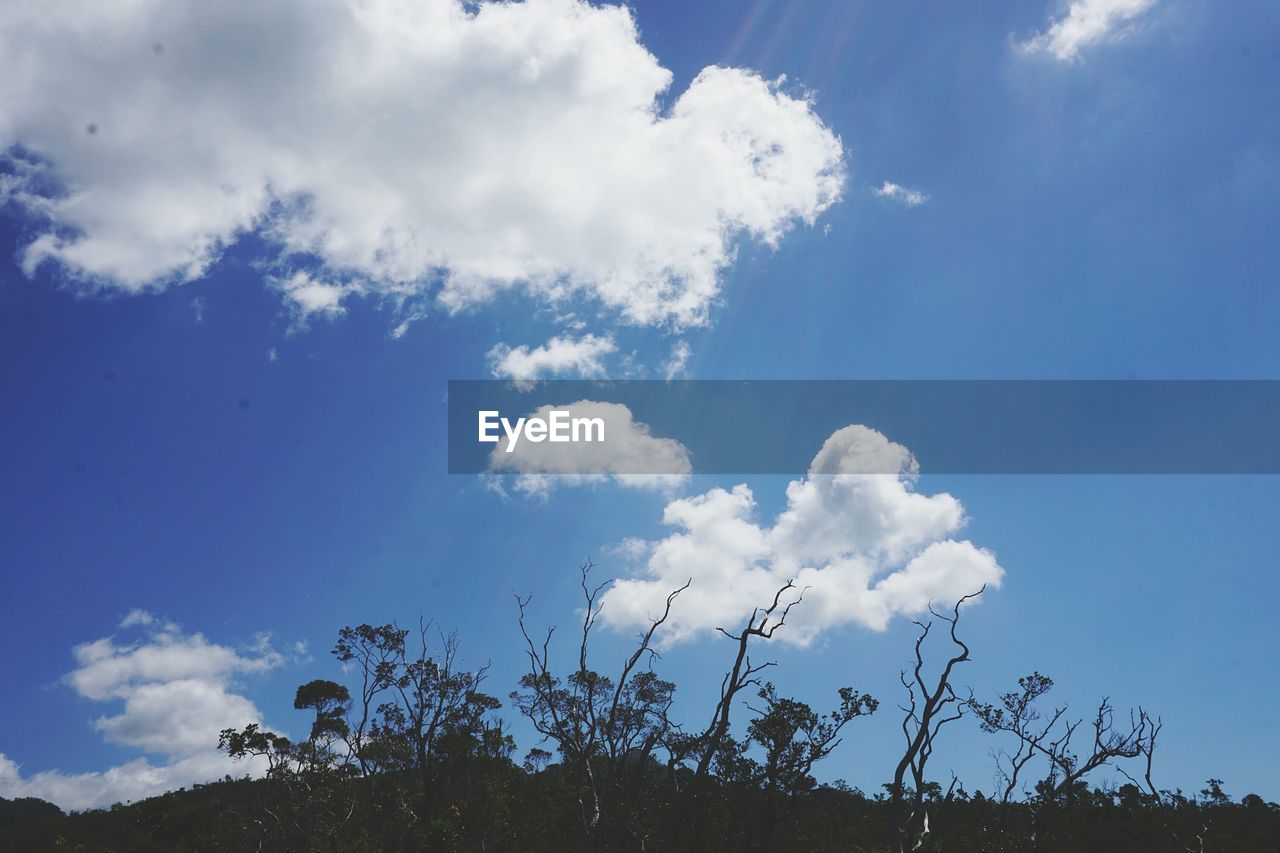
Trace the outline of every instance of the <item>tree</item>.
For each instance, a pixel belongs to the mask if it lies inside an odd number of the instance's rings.
[[[907,692],[908,705],[900,706],[904,713],[901,727],[906,743],[904,754],[896,766],[890,789],[893,849],[898,853],[906,849],[908,835],[916,835],[915,849],[930,830],[924,803],[926,792],[926,768],[941,728],[963,716],[965,707],[950,683],[954,667],[971,659],[969,647],[959,639],[957,632],[962,604],[985,591],[985,584],[979,591],[962,597],[955,604],[950,615],[928,608],[932,616],[948,624],[951,643],[960,650],[948,659],[933,685],[928,684],[924,675],[925,662],[922,649],[934,623],[915,621],[920,630],[914,645],[915,660],[910,679],[905,671],[900,674],[900,680]],[[907,792],[904,784],[908,771],[912,779],[910,810],[904,813]]]
[[[360,678],[360,687],[357,704],[347,712],[350,716],[354,710],[354,719],[349,721],[346,741],[351,755],[355,757],[362,775],[368,777],[379,768],[373,750],[369,748],[368,736],[376,715],[376,700],[381,693],[388,689],[395,677],[395,650],[404,640],[405,635],[394,623],[375,627],[365,623],[355,627],[346,626],[340,629],[332,654],[340,663],[354,667]]]
[[[840,706],[825,715],[819,715],[807,704],[791,698],[780,698],[773,683],[767,683],[757,691],[764,708],[754,710],[758,716],[747,725],[749,739],[763,748],[765,755],[762,771],[765,800],[762,841],[768,843],[775,831],[779,798],[791,803],[802,793],[813,788],[815,781],[810,774],[815,764],[829,755],[841,743],[840,732],[852,719],[874,713],[879,703],[868,694],[859,694],[850,687],[839,688]]]
[[[968,703],[986,732],[1013,734],[1015,746],[1013,752],[1003,751],[995,754],[1000,790],[992,833],[1003,842],[1012,798],[1026,780],[1027,769],[1037,758],[1044,761],[1044,775],[1034,783],[1034,793],[1024,794],[1033,836],[1042,834],[1047,817],[1063,806],[1073,806],[1093,796],[1086,781],[1087,775],[1123,759],[1145,758],[1144,777],[1151,802],[1159,806],[1162,796],[1152,781],[1151,770],[1157,738],[1163,724],[1140,707],[1129,713],[1128,725],[1118,725],[1109,698],[1102,698],[1088,728],[1092,732],[1086,752],[1079,752],[1072,746],[1085,721],[1069,719],[1067,705],[1061,705],[1042,715],[1036,704],[1054,688],[1053,679],[1036,671],[1018,680],[1019,689],[1001,695],[999,705],[969,699]],[[1134,784],[1121,788],[1121,803],[1131,808],[1140,801],[1142,793],[1131,774],[1118,768]],[[1177,840],[1177,832],[1166,822],[1166,830]]]
[[[344,689],[331,682],[312,682],[299,688],[295,708],[317,707],[317,718],[309,738],[298,745],[251,722],[240,730],[225,729],[220,734],[218,747],[235,760],[259,757],[267,761],[267,781],[284,794],[278,797],[259,796],[259,809],[269,819],[243,818],[242,823],[255,827],[261,845],[282,849],[330,849],[355,812],[358,792],[346,785],[345,759],[330,748],[337,727],[331,716],[333,703],[339,699]]]
[[[748,687],[761,685],[757,674],[776,665],[771,661],[753,667],[748,651],[751,638],[771,639],[779,628],[783,627],[792,608],[803,600],[803,592],[783,607],[775,620],[774,615],[779,609],[784,594],[796,587],[790,579],[777,590],[771,604],[764,608],[756,607],[737,634],[732,634],[718,626],[717,631],[737,644],[736,653],[733,663],[721,682],[720,696],[715,706],[710,723],[696,743],[700,753],[694,776],[699,780],[706,776],[713,760],[721,750],[729,734],[732,708],[739,693]]]
[[[1035,702],[1050,691],[1055,683],[1050,678],[1037,672],[1019,679],[1020,690],[1003,694],[1000,707],[969,701],[986,732],[1006,732],[1015,736],[1017,743],[1015,752],[1004,756],[1002,775],[1004,781],[1002,802],[1007,802],[1018,783],[1024,767],[1037,755],[1047,760],[1047,774],[1037,785],[1038,796],[1045,801],[1073,800],[1081,781],[1092,772],[1119,759],[1130,759],[1153,754],[1161,723],[1140,707],[1130,712],[1128,725],[1117,725],[1109,698],[1102,699],[1090,723],[1091,736],[1086,753],[1077,753],[1071,745],[1084,720],[1068,721],[1066,705],[1056,707],[1042,723]]]
[[[341,766],[344,770],[348,768],[351,757],[349,752],[335,750],[336,743],[345,743],[349,736],[349,725],[346,718],[351,706],[350,693],[346,687],[328,680],[314,680],[298,687],[295,695],[294,708],[298,710],[312,709],[315,714],[308,740],[301,746],[303,750],[301,757],[313,768]]]
[[[439,652],[435,652],[430,639],[430,622],[420,619],[413,643],[409,643],[409,631],[392,624],[374,628],[368,625],[342,629],[334,652],[339,661],[357,663],[361,674],[362,691],[361,718],[355,726],[345,726],[365,774],[372,768],[410,773],[416,781],[416,797],[403,803],[416,822],[430,819],[435,805],[437,773],[447,743],[454,749],[477,749],[487,744],[502,749],[502,735],[487,721],[487,714],[501,706],[497,699],[479,691],[488,671],[488,664],[473,672],[458,667],[458,635],[439,633]],[[367,707],[380,694],[384,699],[371,716]]]
[[[580,568],[580,584],[586,607],[578,644],[578,667],[563,680],[551,673],[550,644],[556,628],[549,628],[540,644],[534,642],[526,623],[526,609],[532,598],[516,596],[521,631],[526,643],[528,670],[510,699],[541,735],[556,744],[576,780],[578,809],[584,850],[595,850],[603,838],[613,840],[625,830],[625,813],[620,809],[606,818],[607,801],[627,800],[639,782],[635,775],[643,772],[657,747],[673,732],[668,714],[676,685],[658,678],[651,670],[636,672],[641,661],[653,662],[653,637],[669,616],[673,604],[689,583],[669,593],[663,613],[640,635],[636,648],[623,663],[616,680],[590,669],[588,658],[590,636],[601,611],[600,595],[610,582],[590,586],[590,574],[595,565],[589,561]],[[633,770],[630,788],[624,787],[624,762]]]

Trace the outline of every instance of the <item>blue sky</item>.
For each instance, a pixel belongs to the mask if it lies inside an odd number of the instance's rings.
[[[706,66],[750,69],[782,86],[741,91],[721,80],[697,127],[794,121],[796,148],[839,137],[840,198],[806,197],[822,171],[797,154],[772,186],[787,198],[755,235],[739,235],[709,279],[716,292],[684,317],[638,298],[650,269],[636,262],[624,297],[592,281],[568,295],[518,282],[486,290],[487,241],[437,210],[315,175],[316,162],[362,174],[378,164],[346,161],[343,83],[293,81],[291,64],[236,40],[235,17],[198,27],[162,16],[67,71],[24,57],[24,85],[0,84],[0,143],[7,148],[0,223],[0,496],[0,638],[6,645],[0,752],[21,769],[0,767],[1,796],[32,792],[80,805],[105,797],[92,774],[136,760],[206,769],[202,756],[156,749],[140,731],[169,719],[135,692],[160,677],[148,670],[96,689],[65,677],[99,661],[72,648],[113,635],[116,658],[156,644],[201,656],[217,645],[236,659],[201,670],[230,708],[249,702],[271,725],[300,729],[290,701],[297,682],[340,674],[325,653],[340,625],[431,616],[459,630],[468,661],[494,661],[490,690],[504,697],[519,675],[512,589],[535,592],[534,619],[562,625],[575,619],[576,565],[591,554],[605,575],[635,571],[615,549],[626,538],[660,539],[666,494],[610,486],[555,490],[547,499],[501,498],[473,478],[445,475],[445,382],[494,375],[503,346],[535,352],[550,339],[608,339],[597,373],[660,378],[680,341],[686,378],[1276,378],[1280,261],[1274,244],[1280,183],[1280,13],[1272,3],[1159,0],[1062,57],[1026,46],[1069,13],[1053,1],[970,4],[636,3],[637,40],[671,76],[657,115],[665,115]],[[961,680],[989,697],[1036,668],[1059,681],[1055,692],[1082,715],[1104,694],[1122,708],[1141,703],[1165,718],[1158,783],[1191,791],[1218,776],[1230,793],[1280,797],[1263,749],[1279,720],[1270,672],[1280,483],[1269,477],[930,477],[926,469],[916,491],[954,495],[969,519],[962,536],[998,556],[1005,578],[965,617],[975,656]],[[899,616],[883,631],[836,624],[805,647],[776,645],[778,688],[822,706],[848,683],[884,701],[821,770],[871,791],[892,772],[897,670],[908,662],[912,626]],[[512,107],[501,85],[467,67],[417,96],[429,102],[379,131],[389,168],[434,168],[431,120],[522,154]],[[187,62],[184,45],[239,44],[266,77],[317,88],[316,101],[269,128],[249,88],[226,85],[239,127],[209,126],[199,81],[227,73],[201,53],[156,95],[165,124],[136,105],[150,78],[116,49],[131,38],[149,61]],[[605,187],[618,176],[594,161],[617,155],[623,172],[687,168],[677,156],[607,146],[611,104],[588,88],[552,84],[529,115],[606,127],[582,170]],[[701,636],[668,650],[662,662],[692,720],[703,719],[729,649]],[[405,246],[453,235],[422,258],[342,245],[343,211],[382,210],[405,202]],[[624,236],[600,244],[628,263],[631,235],[650,229],[696,279],[662,198],[612,197]],[[960,723],[935,761],[990,791],[991,739]],[[280,198],[263,203],[255,168],[306,196],[338,225],[293,255],[280,244],[314,237]],[[527,272],[535,255],[590,280],[595,259],[549,243],[518,254],[494,226],[494,256]],[[0,18],[0,34],[66,49],[58,26],[18,12]],[[93,61],[117,75],[118,99],[92,107],[57,107],[85,90]],[[541,219],[575,221],[576,183],[554,197],[520,196]],[[761,523],[784,508],[786,477],[752,478]],[[514,229],[511,197],[499,214],[482,204],[456,212]],[[601,635],[600,665],[619,658],[626,633]],[[727,476],[688,482],[684,496],[740,482]],[[54,200],[88,189],[82,206],[38,203],[52,185]],[[809,117],[768,111],[809,96]],[[57,238],[43,263],[26,263],[45,234]],[[623,69],[639,55],[614,30]],[[574,14],[572,5],[543,4],[548,21]],[[225,132],[205,150],[187,131]],[[723,188],[716,205],[755,210]],[[523,750],[535,744],[508,710]],[[462,269],[453,292],[439,282]]]

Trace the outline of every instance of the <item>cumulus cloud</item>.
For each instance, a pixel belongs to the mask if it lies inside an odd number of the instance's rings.
[[[273,284],[280,293],[299,325],[304,325],[313,316],[332,317],[346,313],[342,303],[349,294],[361,292],[359,284],[339,284],[325,281],[305,271],[297,271],[289,275],[274,280]]]
[[[19,0],[0,6],[0,145],[13,163],[3,194],[43,224],[22,251],[28,274],[47,261],[91,286],[134,292],[199,278],[237,236],[252,232],[267,238],[285,299],[303,315],[337,313],[352,294],[417,298],[457,312],[515,288],[546,301],[579,295],[635,324],[702,323],[742,237],[773,245],[796,223],[810,223],[838,199],[845,175],[843,145],[815,114],[809,99],[746,70],[708,66],[682,92],[668,93],[673,75],[644,47],[628,8],[567,0],[463,3],[459,0],[284,0],[280,2],[173,0]],[[53,181],[62,191],[40,192]]]
[[[512,475],[511,483],[516,491],[528,495],[545,496],[558,486],[599,484],[610,481],[629,488],[670,490],[685,482],[693,469],[688,449],[674,439],[653,436],[648,425],[635,420],[628,406],[617,403],[580,400],[569,404],[542,406],[525,417],[548,419],[552,410],[567,411],[569,418],[597,419],[603,423],[604,441],[552,442],[519,441],[509,453],[505,434],[491,452],[487,472],[494,487],[503,492],[502,476]]]
[[[531,348],[523,345],[514,348],[504,344],[495,345],[486,356],[494,377],[521,380],[530,380],[551,376],[575,375],[582,377],[599,377],[605,373],[602,357],[616,351],[616,346],[612,337],[587,334],[579,338],[568,336],[554,336],[541,346]]]
[[[678,531],[645,546],[630,539],[624,551],[644,558],[635,576],[617,581],[604,596],[602,619],[618,628],[641,627],[662,610],[667,594],[692,579],[664,627],[666,643],[681,642],[718,627],[737,628],[756,606],[767,605],[787,579],[807,591],[776,638],[803,646],[827,630],[851,623],[882,631],[895,615],[921,613],[931,602],[950,603],[984,585],[998,586],[1004,574],[993,553],[956,537],[966,520],[962,504],[948,493],[926,496],[913,490],[918,467],[909,451],[870,428],[854,425],[834,432],[814,459],[807,476],[786,486],[786,507],[770,525],[757,521],[755,495],[746,484],[669,502],[662,520]],[[896,470],[897,474],[869,473]]]
[[[144,638],[123,644],[112,636],[75,646],[73,653],[77,666],[64,680],[81,696],[94,701],[120,703],[119,712],[98,717],[92,725],[108,740],[148,754],[104,771],[70,774],[54,770],[24,775],[16,762],[0,753],[0,797],[39,797],[69,809],[95,808],[155,795],[168,790],[232,774],[257,773],[265,769],[255,762],[233,763],[215,750],[220,730],[261,721],[262,715],[252,701],[235,691],[238,676],[266,672],[282,664],[284,658],[263,641],[244,652],[210,642],[200,633],[188,634],[171,622],[163,621],[142,610],[132,610],[121,623],[121,629],[144,628]],[[164,760],[153,764],[151,756]]]
[[[1065,15],[1052,23],[1048,30],[1033,37],[1020,46],[1024,53],[1046,53],[1061,61],[1072,61],[1078,59],[1082,49],[1102,41],[1123,37],[1130,23],[1155,5],[1156,0],[1073,0]]]
[[[910,189],[889,181],[884,181],[880,187],[874,189],[873,192],[876,196],[898,202],[908,207],[914,207],[923,204],[928,200],[928,196],[921,191]]]

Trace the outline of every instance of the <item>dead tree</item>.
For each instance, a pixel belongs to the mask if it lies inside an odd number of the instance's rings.
[[[753,666],[747,653],[752,636],[770,640],[776,631],[783,626],[791,609],[803,599],[803,590],[796,599],[785,605],[775,620],[774,615],[779,609],[784,594],[796,587],[790,580],[778,589],[771,604],[766,608],[755,608],[743,628],[735,635],[720,627],[719,632],[738,644],[733,664],[722,680],[720,695],[708,727],[697,741],[700,753],[695,772],[695,779],[705,778],[713,760],[723,745],[730,729],[731,710],[738,694],[747,687],[760,685],[758,673],[775,665],[772,661]]]
[[[1108,698],[1103,697],[1090,725],[1092,736],[1088,752],[1079,756],[1071,750],[1071,742],[1083,721],[1076,721],[1067,725],[1059,737],[1049,742],[1045,752],[1051,764],[1051,771],[1044,787],[1046,799],[1051,801],[1063,798],[1069,801],[1074,800],[1077,785],[1085,776],[1117,759],[1137,758],[1145,753],[1145,744],[1151,735],[1154,722],[1140,706],[1136,712],[1130,712],[1128,724],[1117,727],[1113,709]]]
[[[1170,818],[1177,814],[1177,808],[1180,798],[1172,797],[1168,791],[1158,790],[1153,781],[1153,767],[1157,738],[1163,727],[1163,721],[1159,718],[1151,719],[1145,742],[1140,744],[1144,761],[1142,785],[1122,768],[1116,768],[1137,787],[1143,788],[1157,809],[1166,803],[1170,808]],[[1196,821],[1198,825],[1189,832],[1194,841],[1190,841],[1185,838],[1188,833],[1179,833],[1167,818],[1162,818],[1165,828],[1179,848],[1187,853],[1205,853],[1207,837],[1213,825],[1213,818],[1206,818],[1203,810],[1199,810]]]
[[[603,606],[599,597],[610,581],[591,587],[589,575],[594,565],[589,561],[580,568],[580,583],[586,606],[579,639],[577,669],[562,681],[551,672],[550,645],[556,628],[549,628],[540,643],[535,642],[526,625],[526,610],[531,598],[516,596],[521,632],[525,639],[529,670],[521,679],[522,690],[510,694],[515,705],[545,739],[555,742],[568,766],[577,774],[579,786],[578,803],[585,850],[595,850],[601,837],[606,783],[617,784],[624,761],[631,758],[641,765],[670,730],[668,713],[675,685],[661,680],[649,670],[637,673],[640,662],[654,659],[653,636],[669,617],[673,603],[690,583],[668,594],[663,612],[640,636],[636,649],[624,662],[616,681],[591,669],[588,664],[589,639]]]
[[[962,718],[967,704],[958,697],[951,683],[954,667],[970,659],[970,649],[958,636],[957,630],[962,604],[985,591],[985,584],[979,591],[959,598],[949,615],[930,609],[931,616],[948,624],[951,642],[960,650],[949,658],[932,686],[926,681],[923,647],[934,623],[915,621],[920,630],[915,642],[915,662],[909,678],[905,670],[899,676],[907,692],[907,704],[900,707],[904,714],[901,727],[906,743],[906,749],[896,768],[890,791],[890,807],[893,830],[892,842],[895,853],[904,853],[909,834],[917,835],[912,849],[918,848],[929,831],[928,816],[924,808],[926,768],[942,726]],[[905,782],[908,772],[913,780],[909,811],[904,809],[906,798]]]
[[[1167,831],[1179,848],[1187,853],[1205,853],[1207,840],[1214,823],[1213,817],[1207,815],[1204,807],[1194,810],[1195,827],[1180,833],[1170,822],[1170,818],[1177,817],[1186,801],[1179,795],[1173,795],[1167,790],[1158,790],[1153,781],[1153,764],[1157,738],[1163,727],[1161,718],[1155,718],[1151,723],[1146,739],[1142,745],[1144,764],[1143,782],[1146,792],[1158,809],[1165,804],[1169,809],[1162,821]],[[1136,780],[1121,768],[1117,769],[1137,786]],[[1209,780],[1212,792],[1216,780]],[[1202,790],[1202,795],[1209,792]]]

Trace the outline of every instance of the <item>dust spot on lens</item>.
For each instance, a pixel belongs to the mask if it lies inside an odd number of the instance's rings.
[[[96,123],[89,122],[85,128],[85,132],[89,135],[95,135],[98,131],[98,127]]]
[[[240,410],[245,411],[250,408],[250,400],[242,398],[238,403]]]
[[[116,376],[115,371],[111,369],[106,369],[103,374],[103,378],[107,381],[113,381]]]

